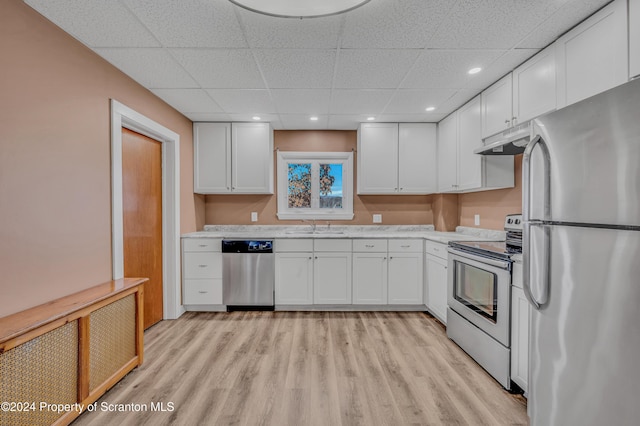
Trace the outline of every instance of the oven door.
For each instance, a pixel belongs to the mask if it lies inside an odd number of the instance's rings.
[[[510,339],[510,287],[511,281],[510,262],[498,260],[449,248],[448,267],[448,303],[449,307],[503,345],[508,348]]]

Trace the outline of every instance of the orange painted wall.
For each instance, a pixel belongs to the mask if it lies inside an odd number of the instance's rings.
[[[480,228],[502,230],[504,227],[504,219],[507,214],[518,213],[522,213],[522,155],[515,156],[515,187],[507,189],[464,194],[459,194],[458,199],[459,225],[463,226],[474,227],[474,214],[480,214]]]
[[[111,279],[110,97],[115,99],[179,134],[181,138],[181,233],[194,231],[204,226],[204,197],[193,195],[193,165],[192,122],[20,1],[2,1],[0,17],[0,50],[2,57],[0,90],[0,317],[10,314]]]
[[[383,224],[429,224],[434,223],[432,207],[433,196],[354,196],[354,221],[331,221],[338,224],[372,225],[372,214],[383,214]],[[294,221],[279,221],[277,217],[277,195],[206,195],[205,224],[253,224],[250,220],[250,212],[257,211],[260,219],[256,224],[297,224],[302,222]],[[274,147],[284,151],[332,151],[343,152],[357,149],[357,131],[274,131]],[[354,155],[354,189],[357,184],[357,159]]]

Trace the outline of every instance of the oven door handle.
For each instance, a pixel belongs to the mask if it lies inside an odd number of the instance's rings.
[[[448,248],[448,252],[456,256],[465,258],[496,267],[501,269],[508,270],[509,268],[509,262],[502,261],[494,259],[487,257],[480,256],[465,252],[457,250],[453,248]]]

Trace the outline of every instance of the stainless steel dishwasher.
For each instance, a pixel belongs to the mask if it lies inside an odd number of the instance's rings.
[[[273,240],[222,240],[223,273],[223,302],[229,310],[274,310],[274,267]]]

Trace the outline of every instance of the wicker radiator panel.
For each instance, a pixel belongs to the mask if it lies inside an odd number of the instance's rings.
[[[132,294],[93,312],[90,315],[90,341],[89,356],[90,360],[89,381],[90,392],[94,390],[128,362],[136,356],[136,306],[135,295]]]
[[[78,342],[78,330],[77,321],[73,321],[16,347],[0,355],[0,402],[34,403],[36,409],[22,412],[0,410],[0,425],[49,425],[66,413],[48,407],[42,408],[40,403],[59,404],[72,404],[76,402],[77,396]]]

